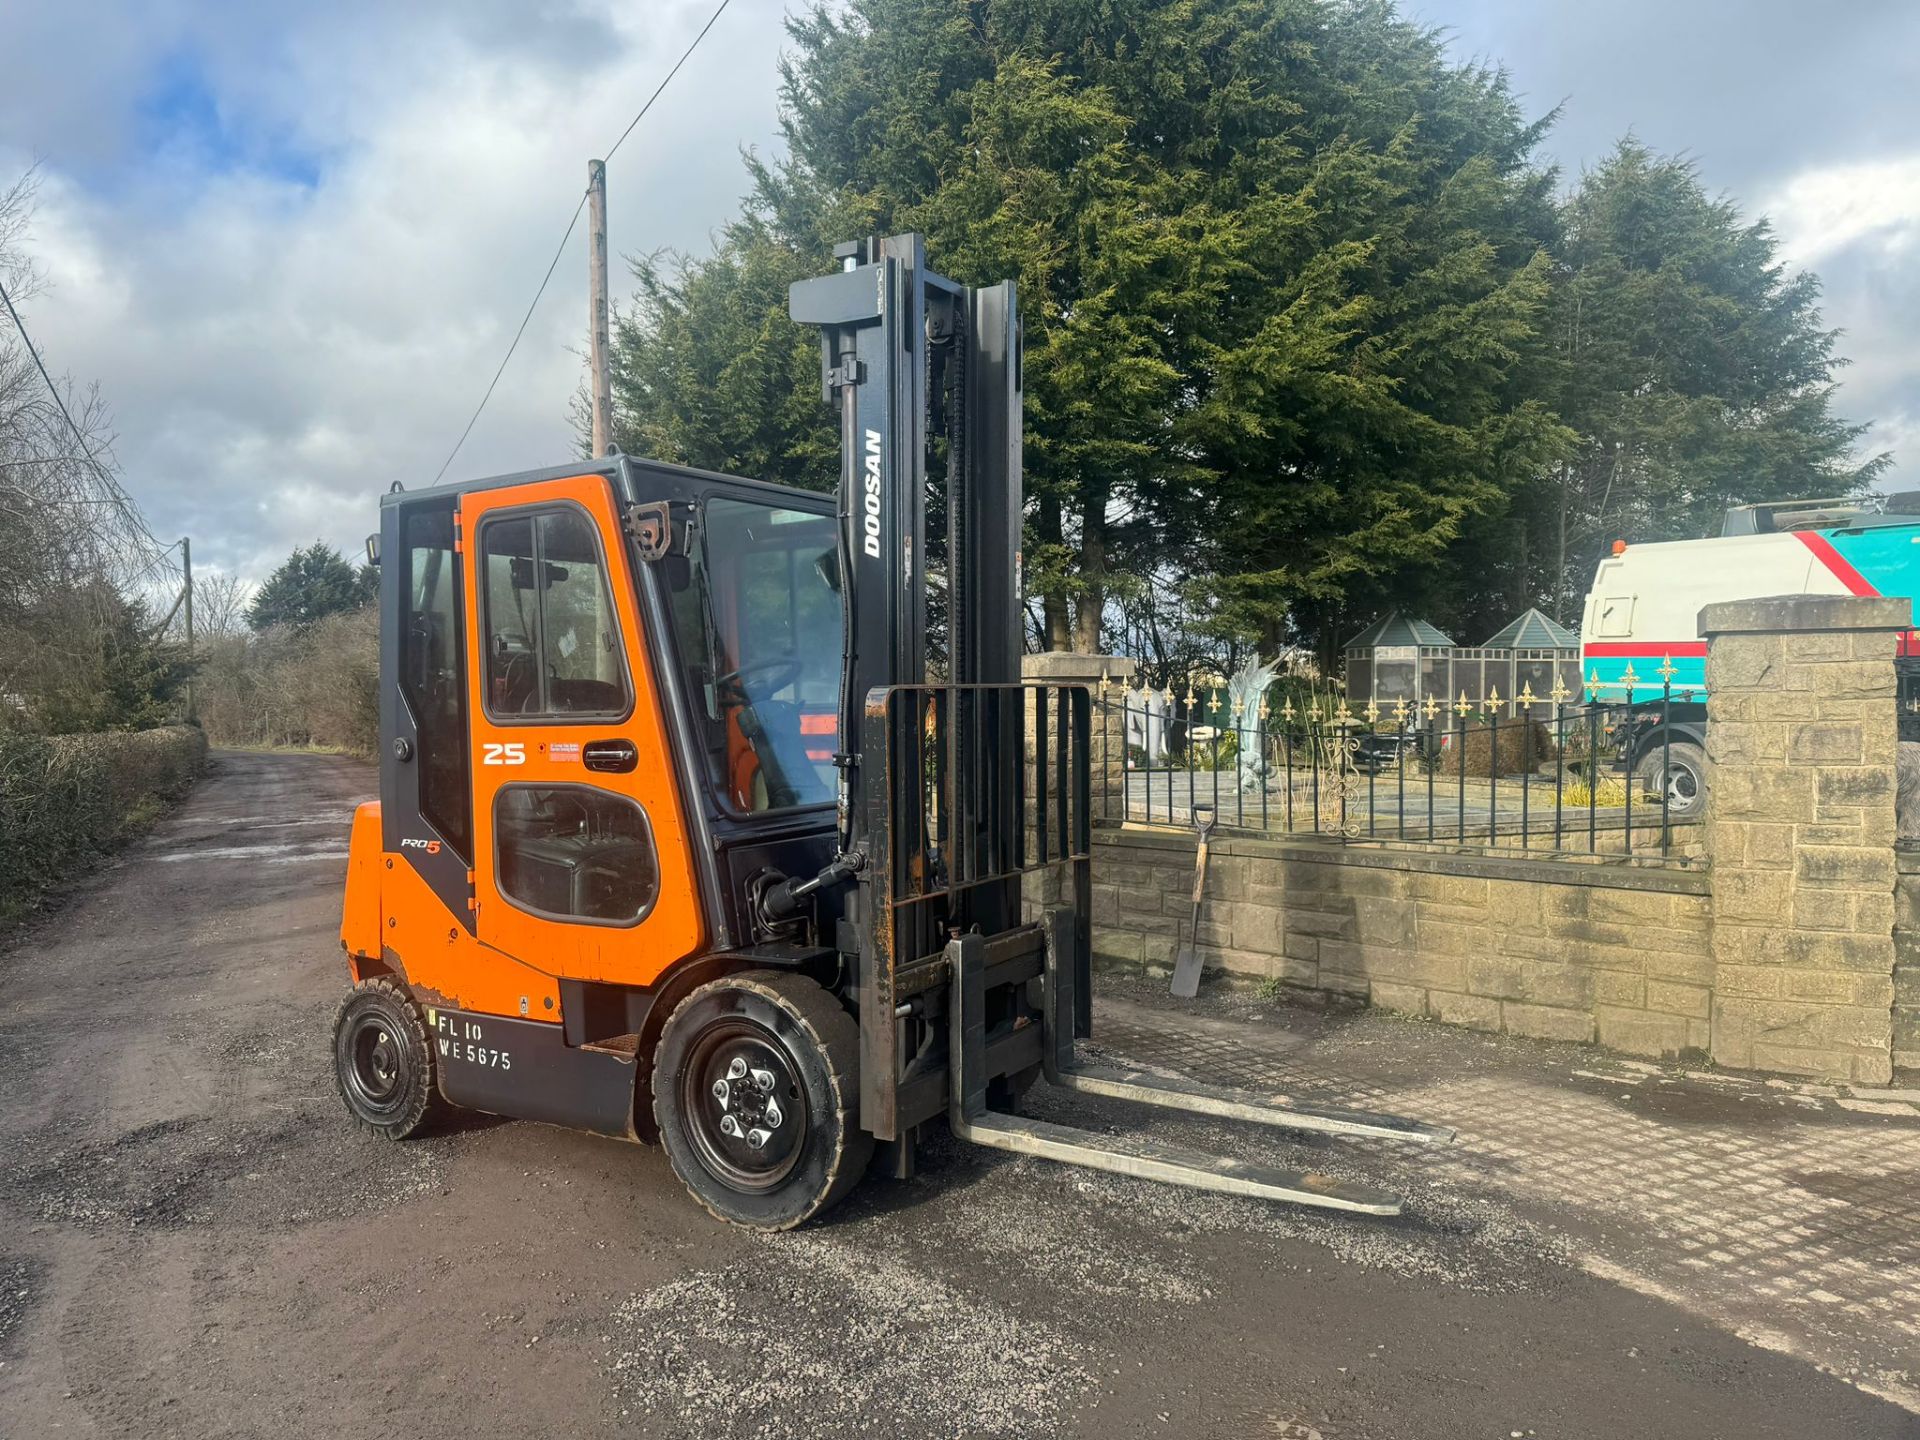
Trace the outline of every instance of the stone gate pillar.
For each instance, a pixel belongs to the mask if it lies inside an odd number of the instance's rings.
[[[1135,673],[1135,662],[1129,657],[1058,652],[1046,652],[1022,656],[1022,680],[1064,684],[1084,684],[1091,699],[1089,767],[1092,818],[1121,820],[1125,818],[1126,744],[1121,695]],[[1031,757],[1034,717],[1030,705],[1028,712],[1028,744]],[[1102,679],[1112,682],[1104,690]]]
[[[1706,673],[1711,793],[1707,815],[1712,888],[1714,983],[1711,1053],[1718,1064],[1880,1084],[1890,1078],[1895,861],[1896,637],[1913,623],[1906,599],[1794,596],[1707,605],[1699,615],[1699,633],[1710,642]]]

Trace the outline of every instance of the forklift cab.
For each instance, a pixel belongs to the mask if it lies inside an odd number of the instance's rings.
[[[382,926],[385,950],[419,951],[413,931],[445,909],[481,949],[469,954],[456,937],[407,972],[457,1006],[477,992],[497,999],[519,979],[532,990],[511,992],[511,1012],[541,1019],[560,1012],[560,980],[644,986],[699,950],[749,941],[756,928],[730,897],[770,863],[811,875],[831,857],[836,774],[833,762],[842,623],[830,497],[617,457],[604,464],[387,497],[381,514],[383,675],[381,719],[388,746],[378,813],[381,854],[400,858],[437,905],[395,909]],[[644,552],[633,543],[636,525],[664,527]],[[540,976],[531,958],[566,959]]]

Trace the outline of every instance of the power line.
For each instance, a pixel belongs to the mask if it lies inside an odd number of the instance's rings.
[[[727,8],[731,0],[722,1],[680,59],[669,72],[606,154],[604,159],[610,160],[648,111]]]
[[[586,202],[584,190],[547,270],[482,398],[446,459],[431,483],[438,484],[457,455],[485,407],[512,357],[564,252]]]
[[[439,482],[461,449],[489,400],[513,355],[562,257],[588,198],[587,193],[583,191],[561,240],[537,290],[483,396],[455,444],[434,478],[435,485]],[[603,157],[609,161],[644,117],[700,44],[732,1],[721,1],[706,23]]]
[[[74,420],[58,387],[52,379],[25,325],[4,285],[0,283],[0,299],[20,336],[59,412],[100,481],[106,486],[113,502],[139,536],[158,554],[150,556],[148,568],[140,573],[144,576],[158,557],[166,553],[147,527],[135,504],[93,452],[84,433]]]

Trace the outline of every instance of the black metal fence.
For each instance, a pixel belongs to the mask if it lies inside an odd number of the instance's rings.
[[[1336,840],[1386,840],[1533,851],[1668,855],[1685,846],[1685,825],[1702,817],[1706,795],[1679,783],[1672,755],[1674,710],[1693,696],[1675,694],[1669,678],[1649,695],[1647,686],[1596,685],[1577,697],[1558,684],[1543,698],[1526,686],[1517,697],[1460,698],[1452,704],[1366,701],[1357,711],[1344,696],[1316,696],[1253,709],[1215,693],[1133,690],[1103,682],[1104,718],[1095,746],[1105,746],[1105,818],[1173,825],[1215,824],[1228,829],[1313,835]]]

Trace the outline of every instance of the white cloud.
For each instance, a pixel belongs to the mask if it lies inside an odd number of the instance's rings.
[[[1791,176],[1764,207],[1781,235],[1786,258],[1799,268],[1811,268],[1857,245],[1866,245],[1891,257],[1906,258],[1920,239],[1920,153],[1818,167]]]
[[[1857,451],[1863,456],[1891,453],[1894,464],[1881,480],[1882,489],[1906,491],[1920,482],[1920,300],[1920,151],[1814,166],[1785,178],[1763,208],[1781,237],[1783,257],[1792,267],[1817,271],[1822,279],[1825,318],[1843,331],[1837,350],[1851,362],[1842,370],[1838,409],[1868,424]]]
[[[197,562],[258,576],[316,535],[352,551],[372,524],[377,497],[396,479],[414,487],[431,481],[498,363],[584,185],[586,159],[609,146],[712,11],[713,0],[597,0],[390,7],[359,0],[266,23],[253,6],[123,2],[117,40],[89,72],[54,63],[89,51],[100,17],[36,23],[44,95],[0,96],[0,177],[39,157],[45,185],[31,246],[52,283],[27,316],[53,365],[82,379],[98,379],[114,412],[125,479],[159,535],[192,534]],[[774,137],[780,0],[736,0],[609,168],[610,234],[616,253],[697,246],[733,213],[746,183],[737,148]],[[568,406],[579,381],[585,322],[584,236],[578,231],[514,360],[450,474],[482,474],[559,461],[574,452]],[[217,132],[208,143],[163,144],[140,100],[153,81],[141,58],[185,53],[217,103]],[[53,95],[52,77],[86,74],[80,101]]]

